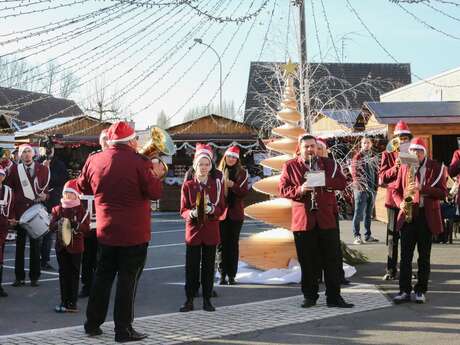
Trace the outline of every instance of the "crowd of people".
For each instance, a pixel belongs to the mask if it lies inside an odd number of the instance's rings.
[[[0,284],[2,278],[3,251],[7,230],[13,226],[16,233],[15,279],[13,287],[25,286],[24,249],[28,237],[30,246],[29,276],[31,286],[39,286],[40,269],[50,269],[49,253],[52,234],[56,234],[56,252],[59,269],[61,300],[55,312],[76,312],[78,297],[89,297],[86,312],[85,332],[92,337],[102,334],[101,326],[106,319],[113,282],[117,276],[114,309],[115,341],[122,342],[141,340],[148,336],[133,329],[134,301],[139,280],[145,264],[151,233],[151,201],[162,197],[162,179],[167,171],[161,161],[139,154],[136,132],[125,122],[116,122],[100,135],[101,150],[89,156],[78,178],[69,180],[60,162],[50,151],[43,163],[34,158],[34,149],[28,144],[19,145],[17,161],[3,160],[0,170]],[[355,213],[353,220],[354,243],[377,242],[371,231],[371,220],[377,187],[386,187],[388,256],[384,280],[397,279],[398,242],[402,243],[399,280],[400,292],[393,300],[396,304],[413,300],[424,304],[428,285],[432,236],[443,231],[439,203],[447,194],[446,182],[448,171],[451,176],[460,175],[460,150],[455,152],[449,170],[428,157],[426,144],[421,138],[413,138],[407,124],[399,122],[394,133],[400,144],[407,143],[409,152],[416,158],[416,166],[403,164],[398,150],[383,153],[380,163],[372,153],[372,141],[366,137],[362,138],[360,151],[353,158],[352,171]],[[212,301],[216,265],[220,275],[219,285],[236,284],[239,238],[244,219],[244,199],[249,189],[247,172],[241,164],[239,147],[231,146],[225,152],[220,162],[216,164],[212,146],[205,144],[197,144],[192,166],[185,176],[181,191],[180,214],[185,222],[185,303],[178,309],[182,312],[192,311],[201,285],[204,311],[215,311]],[[292,200],[292,229],[301,273],[301,288],[304,298],[301,307],[310,308],[317,304],[320,278],[324,274],[327,307],[352,308],[341,296],[341,284],[346,283],[343,273],[339,225],[339,214],[336,193],[346,188],[347,180],[336,160],[328,157],[326,141],[308,134],[299,136],[297,155],[283,165],[278,194]],[[21,217],[35,205],[43,205],[51,215],[49,232],[37,239],[30,235]],[[84,195],[93,195],[97,220],[95,232],[90,227],[90,214],[81,201]],[[412,259],[416,245],[419,252],[417,282],[412,288]],[[359,223],[364,219],[365,232],[362,240]],[[8,294],[0,286],[0,297]],[[83,285],[79,293],[80,274]],[[72,238],[66,239],[69,228]]]

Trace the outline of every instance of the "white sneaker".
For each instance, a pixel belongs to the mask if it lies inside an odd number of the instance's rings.
[[[426,298],[424,293],[420,292],[416,292],[418,293],[415,293],[415,303],[420,304],[424,304],[426,302]]]
[[[378,242],[380,241],[372,236],[367,237],[369,238],[365,238],[365,242]]]
[[[393,302],[396,304],[398,304],[406,302],[410,302],[411,300],[411,294],[409,294],[405,292],[401,292],[393,298]]]
[[[353,244],[358,245],[362,244],[363,242],[360,236],[356,236],[354,240]]]

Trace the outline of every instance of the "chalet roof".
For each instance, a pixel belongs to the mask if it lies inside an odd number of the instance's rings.
[[[85,117],[83,114],[79,116],[68,117],[62,118],[54,118],[50,120],[44,121],[32,126],[24,128],[20,130],[15,132],[15,136],[18,137],[22,137],[27,136],[43,131],[68,123],[80,118]]]
[[[342,110],[326,109],[319,112],[319,113],[332,119],[344,126],[352,129],[356,122],[356,120],[361,112],[361,110]]]
[[[374,116],[379,123],[388,124],[396,124],[399,120],[403,120],[408,123],[430,124],[443,123],[460,123],[460,101],[442,101],[438,102],[365,102],[363,108],[364,111],[369,113]]]
[[[51,119],[59,117],[65,117],[78,116],[83,114],[82,111],[74,101],[61,98],[57,98],[47,94],[33,92],[29,91],[10,88],[0,87],[0,110],[6,110],[18,113],[16,117],[19,127],[22,127],[26,124],[23,122],[35,122],[44,119]]]
[[[382,63],[311,63],[310,67],[312,75],[310,82],[310,95],[314,95],[311,107],[315,108],[315,100],[323,104],[334,97],[343,108],[354,109],[360,109],[365,101],[378,101],[381,94],[411,83],[410,64]],[[278,95],[282,85],[276,78],[273,67],[283,63],[277,62],[251,62],[249,76],[245,110],[244,122],[259,129],[266,120],[267,107],[279,109]],[[357,86],[365,81],[370,83],[375,87],[370,87],[366,84],[360,85],[357,92]],[[349,89],[352,85],[356,89],[343,92],[344,88]]]
[[[182,133],[186,134],[196,133],[200,135],[208,134],[221,134],[229,131],[233,133],[235,128],[239,128],[246,132],[256,133],[257,131],[251,126],[243,122],[221,116],[214,114],[210,114],[176,125],[172,126],[166,129],[171,136],[175,134]],[[207,128],[208,132],[207,133],[205,128],[201,128],[201,123],[209,122],[209,120],[212,120],[213,125],[215,128],[215,132],[209,133],[209,127]]]

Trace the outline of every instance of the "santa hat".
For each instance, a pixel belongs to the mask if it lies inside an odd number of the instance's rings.
[[[135,138],[136,134],[134,130],[128,123],[123,121],[118,121],[120,122],[116,122],[109,127],[107,131],[107,144],[112,145],[119,143],[125,143]]]
[[[65,183],[62,194],[64,195],[65,192],[68,192],[76,194],[78,196],[80,196],[80,192],[78,191],[77,180],[75,179],[71,179]]]
[[[322,147],[323,149],[327,149],[327,143],[325,139],[318,137],[316,139],[317,145]]]
[[[197,143],[196,145],[195,156],[202,154],[207,154],[211,159],[213,158],[213,154],[212,147],[208,144]]]
[[[22,155],[22,153],[23,153],[25,149],[30,149],[32,152],[32,158],[35,154],[35,152],[32,146],[28,144],[23,144],[19,146],[18,153],[20,159]]]
[[[427,151],[427,147],[425,142],[422,138],[416,137],[417,138],[413,138],[410,143],[409,150],[423,150],[425,153],[426,155]]]
[[[395,125],[394,135],[400,136],[401,135],[411,135],[411,132],[406,122],[405,122],[401,120]]]
[[[226,151],[224,155],[225,156],[234,157],[232,158],[240,159],[240,151],[239,147],[235,146],[230,146]]]
[[[196,146],[195,157],[194,155],[193,166],[194,170],[197,171],[198,167],[198,162],[199,162],[201,158],[205,158],[209,160],[212,165],[212,156],[213,158],[212,150],[211,146],[207,144],[202,144],[198,143]]]
[[[6,176],[5,170],[1,167],[0,168],[0,175]]]

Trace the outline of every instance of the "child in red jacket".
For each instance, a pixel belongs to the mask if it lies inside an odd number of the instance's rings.
[[[76,184],[76,180],[69,180],[65,185],[63,191],[63,197],[60,205],[56,206],[52,209],[52,217],[50,227],[52,231],[57,231],[56,249],[56,253],[59,266],[59,276],[61,295],[61,304],[55,307],[55,312],[78,312],[77,303],[81,260],[84,249],[84,234],[89,231],[89,218],[79,199],[79,194]],[[72,238],[70,244],[65,245],[62,230],[65,223],[70,224],[72,232]]]

